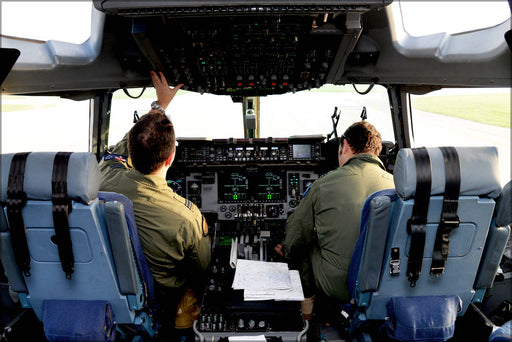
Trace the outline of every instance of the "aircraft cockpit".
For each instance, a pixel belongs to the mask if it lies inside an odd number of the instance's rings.
[[[156,95],[151,83],[150,70],[161,71],[171,87],[183,84],[165,113],[172,121],[176,135],[176,155],[166,177],[167,185],[204,216],[212,242],[212,255],[200,304],[201,313],[193,328],[196,340],[229,341],[234,337],[265,341],[348,340],[346,336],[363,341],[379,340],[383,331],[373,320],[384,323],[381,293],[394,292],[380,284],[404,279],[412,238],[411,225],[399,215],[411,214],[419,181],[411,178],[421,167],[409,152],[425,145],[433,157],[427,168],[432,176],[430,226],[424,253],[431,253],[444,194],[437,188],[448,183],[449,167],[445,169],[439,146],[459,146],[463,179],[461,190],[464,206],[462,227],[452,233],[451,256],[473,264],[472,274],[461,276],[466,282],[463,307],[473,317],[476,306],[495,321],[483,320],[479,334],[491,336],[492,330],[512,320],[509,294],[512,267],[510,249],[504,243],[510,232],[502,199],[510,195],[510,119],[511,43],[510,18],[487,27],[455,33],[409,34],[404,23],[403,1],[382,0],[314,1],[225,1],[212,0],[174,1],[92,0],[89,38],[81,43],[30,39],[1,34],[2,72],[2,158],[11,163],[12,154],[31,150],[41,165],[47,165],[48,151],[87,153],[82,164],[94,169],[147,111]],[[239,286],[242,281],[249,288],[283,280],[274,274],[286,261],[274,250],[284,239],[287,221],[306,196],[312,184],[339,166],[339,142],[344,130],[356,121],[368,121],[376,127],[383,141],[379,158],[387,172],[397,175],[396,185],[405,187],[407,195],[400,199],[401,189],[378,198],[378,215],[365,218],[369,228],[361,227],[360,258],[362,272],[356,273],[352,306],[343,308],[347,324],[344,333],[315,321],[315,326],[302,316],[300,277],[285,270],[289,292],[270,295],[264,291],[244,292]],[[107,246],[98,253],[113,263],[106,267],[114,282],[112,289],[124,310],[116,340],[153,340],[157,327],[146,304],[147,289],[136,259],[137,247],[127,234],[125,247],[111,246],[106,232],[111,221],[101,215],[119,216],[124,230],[124,214],[101,193],[97,198],[74,202],[76,215],[92,211],[95,233]],[[33,279],[18,271],[10,241],[9,221],[0,217],[0,257],[5,269],[5,292],[18,300],[13,319],[1,324],[0,340],[46,339],[25,326],[43,327],[42,299],[30,293],[39,274],[36,266]],[[39,219],[39,200],[52,207],[48,186],[32,179],[52,180],[45,168],[28,163],[28,198],[32,213],[26,231],[33,232],[51,218]],[[406,297],[443,283],[442,288],[434,288],[434,298],[456,291],[447,279],[422,271],[417,288],[403,280],[396,289]],[[39,239],[47,239],[53,254],[40,247],[28,256],[34,262],[61,266],[55,237],[45,225],[43,234],[28,241],[29,248]],[[92,264],[97,251],[78,227],[72,238],[84,243],[77,253],[77,264]],[[261,262],[262,268],[243,279],[235,272],[247,261]],[[379,235],[377,221],[389,228],[390,234]],[[458,331],[471,330],[461,314]],[[89,180],[86,167],[73,176]],[[135,288],[118,295],[116,290],[126,287],[126,281]],[[2,167],[1,179],[9,179],[9,171]],[[8,212],[2,187],[2,212]],[[454,335],[459,342],[472,333]],[[478,174],[480,165],[488,174]],[[483,160],[479,165],[472,153]],[[93,279],[95,271],[86,274]]]

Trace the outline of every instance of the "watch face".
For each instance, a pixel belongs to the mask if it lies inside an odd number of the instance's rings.
[[[151,103],[151,107],[152,109],[160,111],[163,114],[165,114],[165,110],[159,105],[157,101],[155,101]]]

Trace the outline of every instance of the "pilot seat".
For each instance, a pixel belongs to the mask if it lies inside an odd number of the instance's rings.
[[[5,154],[1,155],[1,192],[2,213],[6,219],[0,231],[0,257],[11,287],[17,293],[23,308],[31,308],[39,320],[43,323],[45,336],[50,341],[87,341],[140,340],[145,337],[152,338],[156,329],[152,319],[153,279],[148,267],[139,241],[131,203],[124,195],[98,192],[100,184],[100,174],[97,161],[93,153],[45,152],[27,153]]]
[[[469,306],[482,301],[486,290],[491,287],[510,232],[509,222],[495,221],[501,215],[495,211],[496,202],[501,190],[498,171],[498,153],[495,147],[437,147],[431,148],[401,149],[398,153],[394,173],[395,189],[385,190],[372,194],[363,205],[359,237],[351,261],[348,283],[353,305],[350,310],[349,332],[362,341],[387,339],[405,341],[446,341],[454,336],[456,318],[464,316]]]

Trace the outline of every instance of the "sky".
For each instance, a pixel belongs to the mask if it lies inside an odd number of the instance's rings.
[[[55,39],[79,44],[88,39],[90,33],[91,9],[92,1],[58,1],[54,2],[38,1],[7,1],[1,0],[1,34],[41,40]],[[443,32],[454,33],[472,30],[477,28],[493,26],[506,20],[510,15],[510,8],[506,0],[496,1],[427,1],[395,0],[392,5],[397,12],[403,14],[405,29],[410,35],[417,36],[433,33]]]

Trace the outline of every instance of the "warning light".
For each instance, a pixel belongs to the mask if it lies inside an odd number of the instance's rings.
[[[276,86],[276,82],[272,82],[271,84],[272,86]]]
[[[283,82],[284,87],[285,86],[289,84],[287,82]]]
[[[243,86],[243,82],[242,84],[241,82],[236,85],[240,87]]]

